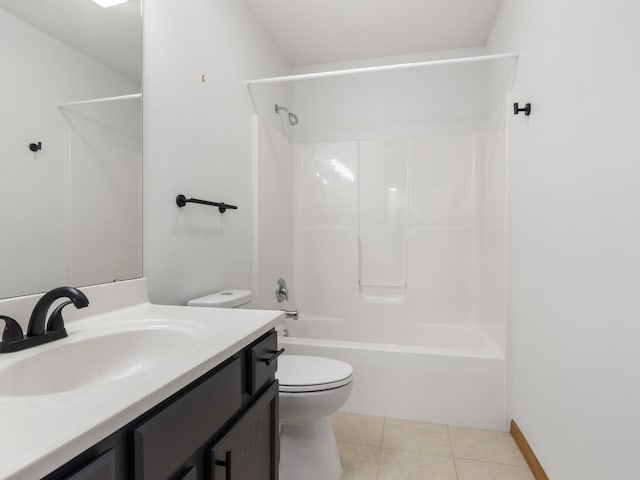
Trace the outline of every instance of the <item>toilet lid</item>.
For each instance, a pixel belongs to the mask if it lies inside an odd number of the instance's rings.
[[[280,384],[280,392],[307,392],[334,389],[348,384],[352,381],[353,367],[347,363],[332,359],[320,357],[296,355],[283,355],[278,360],[278,370],[276,374]]]

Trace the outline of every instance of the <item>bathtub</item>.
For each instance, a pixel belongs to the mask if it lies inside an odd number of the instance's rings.
[[[348,362],[355,367],[353,392],[341,411],[361,414],[500,430],[506,430],[505,391],[505,355],[480,327],[472,324],[450,325],[398,322],[395,328],[373,322],[348,322],[339,320],[302,317],[298,320],[285,319],[278,327],[279,341],[286,353],[329,357]]]

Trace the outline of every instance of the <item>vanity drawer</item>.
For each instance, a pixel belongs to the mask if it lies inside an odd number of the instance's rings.
[[[228,364],[159,413],[135,429],[134,434],[135,480],[155,480],[169,477],[173,473],[199,448],[209,441],[220,428],[240,409],[242,390],[241,360],[237,357]]]
[[[258,341],[249,348],[248,379],[248,391],[252,396],[264,386],[271,383],[273,381],[277,368],[277,358],[285,349],[278,350],[277,337],[277,333],[274,331]]]

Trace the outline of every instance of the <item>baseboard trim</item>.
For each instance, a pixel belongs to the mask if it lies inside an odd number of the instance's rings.
[[[548,477],[533,451],[526,438],[514,420],[511,420],[510,428],[510,432],[516,444],[521,452],[533,474],[534,478],[537,480],[549,480],[549,477]]]

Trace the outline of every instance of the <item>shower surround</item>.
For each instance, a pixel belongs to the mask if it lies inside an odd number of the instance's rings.
[[[273,307],[271,284],[284,269],[292,273],[293,304],[300,312],[300,320],[286,323],[289,336],[281,339],[288,353],[327,356],[347,361],[355,366],[354,392],[343,409],[359,413],[504,430],[508,414],[505,399],[508,392],[505,355],[507,250],[506,231],[506,94],[490,95],[487,89],[488,65],[465,65],[421,72],[407,72],[296,83],[293,87],[294,108],[301,123],[287,131],[255,119],[257,208],[256,275],[257,307]],[[285,191],[291,200],[290,226],[271,227],[269,202]],[[280,237],[292,242],[293,253],[269,254]],[[278,181],[275,171],[293,172]]]

